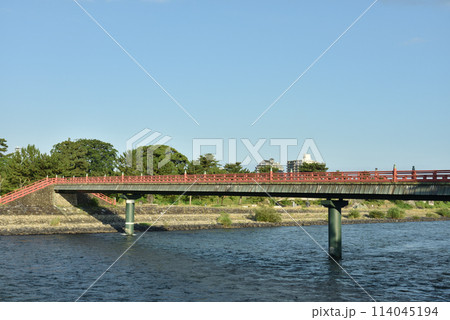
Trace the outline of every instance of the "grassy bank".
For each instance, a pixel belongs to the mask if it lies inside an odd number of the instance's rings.
[[[315,203],[286,207],[265,205],[217,206],[197,206],[181,205],[173,206],[155,205],[139,202],[136,204],[135,227],[136,231],[143,231],[152,225],[151,231],[164,230],[181,230],[226,228],[310,225],[327,223],[327,209]],[[124,211],[124,205],[120,204],[116,207],[95,205],[82,207],[32,206],[17,205],[0,207],[0,235],[48,234],[118,232],[122,232],[125,220]],[[375,201],[355,201],[341,211],[343,224],[360,223],[399,222],[416,221],[449,220],[449,203],[437,203],[424,205],[405,202]]]

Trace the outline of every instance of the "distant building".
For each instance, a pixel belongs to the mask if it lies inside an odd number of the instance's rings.
[[[273,158],[268,159],[270,160],[264,160],[259,163],[256,167],[256,172],[260,172],[261,168],[266,167],[277,168],[279,173],[283,171],[283,166],[277,162],[275,162]]]
[[[306,153],[306,154],[303,155],[303,159],[301,160],[295,160],[287,161],[286,172],[299,172],[300,170],[301,165],[304,163],[319,163],[316,161],[312,160],[311,155]]]

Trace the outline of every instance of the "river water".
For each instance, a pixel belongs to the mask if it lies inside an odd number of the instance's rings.
[[[371,297],[378,301],[450,301],[450,221],[343,225],[343,254],[342,267],[353,277],[354,281],[322,251],[305,232],[306,230],[322,247],[327,248],[327,226],[289,227],[160,232],[147,232],[79,301],[372,301]],[[75,301],[123,252],[137,238],[116,234],[54,235],[46,236],[0,236],[0,301]]]

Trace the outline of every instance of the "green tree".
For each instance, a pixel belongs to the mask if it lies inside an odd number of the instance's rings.
[[[117,155],[118,151],[114,148],[112,144],[108,143],[95,139],[80,139],[75,142],[81,146],[81,147],[86,149],[86,153],[85,157],[88,164],[88,173],[93,176],[112,175],[116,167],[117,161]]]
[[[299,170],[301,172],[326,172],[328,169],[325,163],[316,163],[318,162],[309,163],[303,162],[300,167]]]
[[[5,156],[4,152],[8,151],[7,150],[8,146],[6,143],[6,139],[2,138],[0,138],[0,158]]]
[[[206,172],[206,174],[215,174],[224,173],[225,171],[220,167],[219,162],[220,161],[216,160],[213,154],[207,153],[209,154],[201,155],[199,159],[188,163],[188,165],[187,172],[191,174],[202,174]]]
[[[146,175],[152,172],[155,175],[162,175],[183,174],[187,166],[188,162],[187,157],[168,145],[153,145],[151,146],[140,147],[137,149],[131,150],[122,154],[118,160],[118,170],[126,175],[137,175],[144,174]],[[151,166],[147,166],[150,162]]]
[[[241,162],[237,162],[232,164],[231,163],[225,164],[224,169],[226,173],[249,173],[251,172],[247,169],[242,167]]]
[[[87,174],[94,176],[112,175],[113,174],[117,164],[117,152],[111,144],[95,139],[80,139],[73,142],[69,139],[55,145],[51,151],[51,155],[56,165],[54,169],[55,174],[69,177],[70,176],[83,176]]]
[[[6,168],[7,186],[2,188],[9,192],[14,189],[22,187],[28,184],[46,177],[46,176],[51,174],[53,165],[51,157],[45,153],[43,154],[33,145],[29,145],[25,148],[23,148],[9,155],[6,164]]]
[[[270,172],[271,168],[272,168],[272,172],[274,173],[279,172],[279,169],[277,167],[273,167],[274,166],[266,165],[268,166],[263,166],[259,168],[257,172],[262,173],[266,173]]]
[[[54,173],[59,175],[68,177],[73,176],[83,176],[87,174],[89,167],[89,163],[87,159],[87,148],[80,144],[75,141],[71,141],[70,138],[67,140],[59,143],[53,146],[51,153],[52,158],[56,165],[54,168]]]

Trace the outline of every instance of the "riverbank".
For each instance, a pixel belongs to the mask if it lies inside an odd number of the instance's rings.
[[[283,220],[278,223],[272,223],[255,221],[253,207],[215,207],[193,206],[165,206],[142,204],[136,206],[135,223],[135,228],[137,232],[146,230],[151,225],[150,231],[191,230],[223,228],[240,228],[261,227],[322,225],[327,224],[327,209],[319,206],[301,207],[275,208]],[[124,206],[86,206],[82,207],[49,205],[37,206],[18,204],[17,205],[5,206],[0,207],[0,235],[68,234],[122,232],[125,223]],[[351,209],[344,208],[342,224],[401,222],[411,222],[445,220],[450,220],[433,213],[433,209],[417,209],[407,210],[405,218],[401,219],[374,219],[368,217],[369,209],[359,209],[361,217],[357,219],[352,219],[347,217]],[[222,213],[227,213],[232,221],[231,226],[224,226],[217,222]]]

